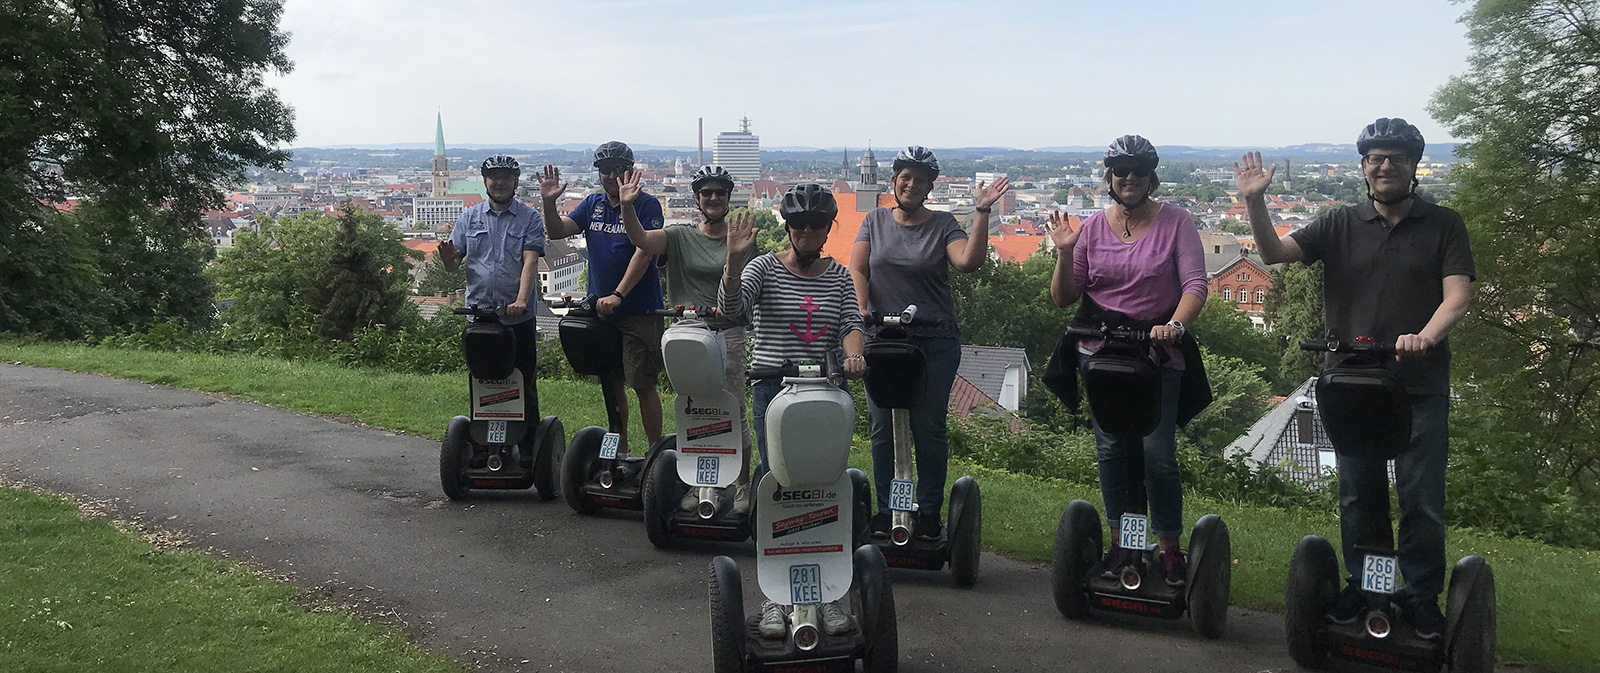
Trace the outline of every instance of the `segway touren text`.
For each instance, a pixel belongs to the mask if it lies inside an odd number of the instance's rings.
[[[756,497],[756,566],[761,593],[780,606],[791,606],[788,635],[781,638],[763,638],[760,631],[761,614],[744,615],[740,570],[731,558],[721,555],[712,560],[709,590],[715,673],[826,673],[855,671],[858,658],[868,673],[891,673],[897,669],[898,647],[894,600],[882,552],[865,542],[870,490],[864,473],[846,467],[854,421],[851,396],[836,385],[838,370],[830,362],[828,368],[812,365],[752,369],[751,380],[784,376],[784,388],[772,401],[767,413],[770,471],[761,478]],[[823,605],[848,597],[855,628],[837,635],[829,634],[820,624]]]
[[[894,475],[889,496],[891,519],[887,538],[873,537],[890,566],[939,571],[948,561],[956,586],[971,586],[977,579],[981,545],[981,495],[976,480],[965,475],[955,481],[949,496],[949,523],[938,540],[921,540],[914,537],[918,506],[915,495],[911,410],[920,402],[926,387],[926,357],[904,328],[913,324],[933,326],[936,322],[916,321],[917,306],[911,305],[899,314],[865,316],[864,322],[881,327],[875,338],[866,343],[864,351],[867,368],[865,383],[869,395],[879,406],[891,409],[894,446]]]
[[[1053,549],[1052,580],[1055,602],[1062,615],[1075,619],[1087,618],[1092,608],[1175,620],[1188,611],[1195,631],[1206,638],[1219,638],[1225,629],[1231,582],[1231,545],[1227,524],[1215,513],[1201,517],[1192,530],[1189,541],[1187,575],[1183,584],[1175,587],[1161,580],[1159,546],[1149,539],[1149,518],[1143,513],[1146,497],[1143,488],[1143,453],[1135,458],[1138,489],[1130,504],[1140,513],[1128,512],[1120,518],[1119,541],[1124,553],[1123,564],[1109,580],[1093,570],[1102,553],[1102,522],[1095,507],[1082,499],[1071,502],[1059,521]],[[1159,425],[1161,409],[1160,371],[1148,355],[1150,345],[1148,331],[1103,325],[1098,329],[1069,327],[1069,334],[1104,341],[1102,349],[1089,359],[1084,368],[1085,389],[1093,416],[1104,432],[1126,436],[1145,437]]]
[[[471,490],[517,490],[534,487],[542,500],[553,500],[558,494],[554,467],[565,444],[564,428],[554,415],[542,418],[531,433],[524,405],[527,393],[522,371],[516,369],[516,337],[511,328],[500,322],[500,312],[495,308],[469,307],[453,309],[454,314],[469,316],[470,321],[462,333],[462,346],[469,372],[470,416],[456,416],[450,421],[441,444],[439,461],[441,486],[451,500],[465,499]]]
[[[1317,535],[1303,537],[1292,557],[1285,593],[1285,628],[1291,657],[1304,668],[1324,668],[1330,657],[1388,668],[1431,673],[1444,667],[1455,673],[1493,673],[1496,621],[1494,577],[1491,567],[1478,555],[1463,557],[1454,567],[1449,578],[1443,638],[1425,639],[1402,617],[1398,553],[1392,548],[1358,547],[1364,555],[1359,588],[1368,602],[1363,616],[1347,624],[1334,623],[1329,615],[1345,581],[1334,545]],[[1411,435],[1411,400],[1398,378],[1383,365],[1395,355],[1394,344],[1360,339],[1353,343],[1330,339],[1302,340],[1300,349],[1351,355],[1325,371],[1316,381],[1315,400],[1325,431],[1337,449],[1353,456],[1391,460],[1409,448]]]
[[[741,402],[723,388],[726,351],[721,334],[699,319],[702,309],[679,307],[658,312],[679,319],[664,332],[661,345],[667,373],[678,396],[674,408],[677,433],[664,437],[643,483],[644,521],[648,538],[656,547],[665,548],[677,537],[739,542],[750,538],[752,515],[734,513],[731,489],[748,460],[743,443],[745,418],[741,414]],[[697,505],[691,510],[681,509],[686,487],[697,493]]]

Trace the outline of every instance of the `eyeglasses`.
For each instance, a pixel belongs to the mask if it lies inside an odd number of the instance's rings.
[[[709,188],[707,189],[702,189],[697,192],[701,197],[708,198],[713,198],[726,197],[730,195],[730,191],[726,189],[716,188]]]
[[[1112,174],[1119,178],[1125,178],[1132,174],[1140,178],[1147,178],[1153,173],[1153,169],[1144,166],[1136,167],[1125,165],[1120,165],[1112,168]]]
[[[606,176],[621,175],[628,171],[631,168],[627,166],[602,166],[597,168],[599,175]]]
[[[832,224],[832,220],[816,218],[798,219],[792,218],[785,223],[790,229],[799,230],[824,231],[830,228]]]
[[[1411,166],[1411,160],[1409,156],[1397,154],[1389,154],[1369,153],[1362,156],[1363,162],[1370,166],[1377,167],[1381,167],[1386,161],[1395,167],[1400,168]]]

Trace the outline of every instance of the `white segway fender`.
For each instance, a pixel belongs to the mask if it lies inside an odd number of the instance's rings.
[[[718,390],[711,393],[682,394],[678,397],[675,406],[678,451],[677,474],[683,483],[692,487],[703,486],[721,488],[732,484],[738,478],[744,457],[742,441],[743,429],[738,400],[725,391]]]
[[[783,490],[771,472],[762,479],[757,491],[756,524],[757,572],[761,591],[771,600],[784,605],[831,602],[844,597],[851,586],[854,571],[852,538],[853,524],[853,488],[850,476],[842,472],[830,486]]]

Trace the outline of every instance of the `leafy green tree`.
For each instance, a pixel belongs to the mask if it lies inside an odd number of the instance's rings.
[[[1219,456],[1226,446],[1242,434],[1267,411],[1266,397],[1270,394],[1269,384],[1261,377],[1261,369],[1238,358],[1220,355],[1203,346],[1202,355],[1206,375],[1212,391],[1213,401],[1182,428],[1182,432],[1203,451]]]
[[[1240,310],[1235,302],[1221,299],[1217,294],[1209,294],[1200,314],[1189,327],[1202,346],[1220,358],[1229,358],[1239,360],[1270,383],[1280,359],[1280,346],[1272,336],[1255,327],[1244,311]]]
[[[1002,262],[987,263],[974,272],[965,274],[952,273],[951,280],[963,342],[969,344],[1020,347],[1025,349],[1035,369],[1042,369],[1075,309],[1059,309],[1049,299],[1049,280],[1056,260],[1051,256],[1035,254],[1021,264]]]
[[[458,265],[456,271],[452,272],[445,267],[441,259],[436,255],[424,263],[422,277],[419,286],[418,293],[424,295],[433,295],[437,293],[451,294],[465,289],[465,265]]]
[[[307,295],[307,308],[319,317],[318,328],[324,337],[330,339],[348,339],[360,328],[396,324],[397,313],[406,302],[410,275],[411,257],[422,253],[404,248],[400,233],[375,214],[346,205],[336,220],[337,231],[314,285]]]
[[[1455,135],[1470,141],[1456,151],[1471,161],[1450,171],[1458,186],[1449,205],[1463,214],[1478,264],[1471,311],[1452,336],[1461,445],[1493,468],[1541,476],[1538,491],[1571,492],[1591,507],[1600,500],[1600,282],[1600,102],[1600,10],[1592,3],[1557,0],[1479,1],[1464,17],[1472,50],[1469,72],[1454,78],[1437,92],[1431,111]],[[1542,516],[1555,514],[1548,506],[1534,508]]]
[[[92,305],[113,325],[139,329],[168,318],[176,318],[193,328],[204,328],[211,324],[213,285],[204,272],[207,256],[212,253],[211,240],[202,229],[182,225],[174,211],[135,202],[106,202],[97,200],[81,204],[68,218],[76,221],[94,252],[103,293]]]
[[[1218,223],[1218,228],[1223,232],[1236,235],[1247,235],[1251,233],[1249,225],[1237,219],[1224,217]]]
[[[1070,188],[1063,188],[1054,191],[1052,197],[1053,201],[1058,204],[1067,204],[1070,202],[1071,192]]]
[[[1322,357],[1316,354],[1299,350],[1298,343],[1300,339],[1317,338],[1325,336],[1322,293],[1322,266],[1319,262],[1310,266],[1299,264],[1288,264],[1273,272],[1273,283],[1267,294],[1263,309],[1267,323],[1282,345],[1275,376],[1271,377],[1277,384],[1277,393],[1285,394],[1321,371]]]

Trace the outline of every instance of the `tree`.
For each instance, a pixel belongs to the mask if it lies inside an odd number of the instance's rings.
[[[1247,235],[1252,233],[1249,225],[1237,219],[1225,217],[1218,222],[1218,228],[1223,232],[1236,235]]]
[[[972,273],[951,273],[951,280],[963,343],[1020,347],[1025,349],[1034,368],[1042,369],[1075,309],[1063,309],[1055,307],[1049,296],[1049,280],[1056,261],[1052,256],[1035,254],[1020,264],[1005,262],[988,262]]]
[[[380,325],[394,325],[396,316],[408,295],[410,256],[418,253],[404,247],[399,232],[373,213],[357,209],[347,204],[336,219],[337,231],[314,285],[307,295],[307,308],[318,317],[318,328],[323,337],[330,339],[349,339],[358,329]]]
[[[1065,205],[1070,203],[1071,193],[1071,188],[1063,188],[1054,191],[1052,197],[1052,198],[1055,203]]]
[[[440,257],[436,255],[425,262],[418,292],[423,295],[433,295],[437,293],[451,294],[465,289],[465,264],[459,264],[456,271],[452,272],[446,269]]]
[[[1282,345],[1275,376],[1271,377],[1277,384],[1277,392],[1283,395],[1321,371],[1322,357],[1316,354],[1299,350],[1298,345],[1299,340],[1325,336],[1322,291],[1322,266],[1319,262],[1309,266],[1298,264],[1287,264],[1273,272],[1273,283],[1267,294],[1263,309],[1267,322]]]
[[[788,249],[790,245],[786,228],[779,221],[776,215],[769,210],[764,209],[750,210],[746,208],[733,209],[729,214],[730,219],[734,214],[749,210],[752,214],[758,233],[758,237],[756,241],[756,254],[764,254]]]
[[[1218,357],[1238,360],[1270,383],[1278,365],[1281,346],[1275,342],[1274,338],[1256,327],[1245,313],[1238,308],[1237,303],[1222,299],[1217,294],[1209,294],[1200,314],[1189,327],[1202,346]]]
[[[1472,163],[1459,165],[1450,173],[1458,186],[1449,205],[1463,214],[1478,264],[1471,311],[1452,337],[1459,419],[1471,419],[1459,442],[1488,461],[1512,471],[1543,475],[1550,490],[1574,489],[1591,508],[1600,500],[1600,337],[1600,181],[1600,10],[1590,3],[1557,0],[1479,1],[1464,17],[1472,50],[1469,72],[1451,79],[1434,97],[1431,112],[1454,134],[1469,141],[1455,150]]]

